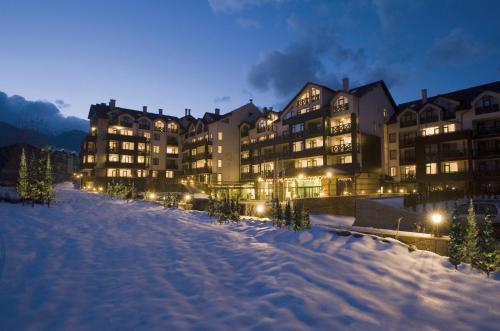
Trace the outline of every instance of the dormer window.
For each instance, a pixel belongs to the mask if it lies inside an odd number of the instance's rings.
[[[173,122],[169,122],[167,125],[167,128],[168,132],[173,133],[177,133],[178,131],[178,126],[177,124]]]
[[[312,88],[311,93],[311,101],[316,101],[320,99],[320,90],[316,88]]]
[[[333,108],[333,112],[341,112],[349,109],[348,99],[344,96],[339,96],[335,102]]]
[[[149,120],[148,120],[144,118],[143,118],[139,120],[139,129],[146,130],[150,130],[151,128],[151,126]]]
[[[436,109],[432,108],[427,108],[420,113],[420,123],[423,124],[433,122],[437,122],[439,119],[438,112]]]
[[[122,116],[120,119],[120,125],[126,127],[132,127],[133,125],[133,119],[129,116]]]
[[[481,99],[475,103],[475,111],[476,115],[494,112],[499,111],[499,101],[498,99],[494,97],[489,95],[484,95],[486,96],[481,97]]]
[[[406,111],[400,118],[400,127],[402,128],[416,125],[417,124],[417,120],[416,115],[414,112],[410,111]]]
[[[154,124],[155,130],[164,132],[164,123],[161,121],[156,121]]]
[[[266,131],[266,121],[264,120],[260,120],[259,122],[258,120],[257,127],[257,133],[261,133]]]
[[[301,95],[297,101],[297,106],[300,107],[308,104],[310,99],[309,96],[309,91],[306,91]]]

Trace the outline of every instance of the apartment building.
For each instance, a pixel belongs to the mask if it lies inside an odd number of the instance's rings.
[[[181,173],[180,166],[180,136],[181,126],[178,118],[164,115],[162,108],[156,113],[149,113],[146,106],[140,111],[117,107],[116,101],[112,99],[108,104],[99,104],[91,105],[88,117],[90,121],[89,133],[83,143],[82,152],[82,171],[83,177],[82,184],[87,187],[104,188],[109,181],[118,179],[133,183],[140,189],[150,188],[160,190],[167,190],[175,187],[176,179]]]
[[[426,90],[422,90],[421,99],[399,105],[398,110],[386,125],[387,142],[385,155],[386,173],[392,179],[385,184],[388,189],[405,191],[414,190],[420,191],[450,189],[462,190],[467,193],[500,193],[500,81],[429,97]]]
[[[255,197],[259,199],[268,199],[272,197],[283,199],[317,197],[333,195],[362,194],[374,193],[378,190],[383,172],[384,121],[393,115],[397,108],[384,82],[380,81],[350,89],[348,79],[343,79],[343,89],[338,91],[319,84],[307,83],[290,101],[281,112],[276,112],[271,109],[264,109],[262,115],[253,122],[245,122],[240,125],[240,181],[249,187],[253,184]]]

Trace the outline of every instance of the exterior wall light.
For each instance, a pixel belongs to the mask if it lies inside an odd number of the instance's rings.
[[[257,214],[261,215],[263,214],[265,210],[265,206],[263,204],[259,204],[256,206],[256,210]]]
[[[304,178],[304,175],[303,174],[299,174],[298,176],[298,180],[299,178],[300,180]]]

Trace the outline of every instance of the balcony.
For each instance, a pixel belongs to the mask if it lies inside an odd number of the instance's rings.
[[[415,155],[400,155],[399,163],[402,165],[406,165],[415,164],[416,160],[416,159]]]
[[[207,166],[205,167],[190,169],[186,169],[184,170],[185,174],[189,175],[192,174],[198,174],[211,173],[212,169],[212,168]]]
[[[331,146],[328,147],[328,153],[333,154],[340,154],[351,153],[353,150],[352,142],[348,144],[342,144]]]
[[[350,133],[352,129],[352,127],[351,123],[345,123],[339,125],[333,126],[328,129],[328,134],[331,135],[340,135],[348,133]]]
[[[475,112],[477,115],[482,114],[484,114],[500,111],[499,104],[492,104],[486,107],[477,107],[475,108]]]
[[[415,119],[413,120],[401,121],[400,124],[400,128],[404,128],[414,126],[418,125],[417,124],[417,120]]]
[[[313,156],[321,156],[324,154],[324,150],[325,150],[323,146],[318,147],[306,148],[300,151],[293,151],[293,153],[286,155],[285,154],[285,158],[295,158]]]
[[[413,147],[415,144],[415,138],[404,138],[399,140],[399,146],[400,148],[407,147]]]
[[[320,109],[314,110],[300,114],[298,114],[292,117],[283,120],[283,124],[292,124],[303,123],[303,122],[319,118],[323,118],[324,110],[325,109],[321,108]]]
[[[242,173],[240,174],[241,180],[253,180],[257,179],[258,175],[258,174],[253,173],[249,172],[250,173]]]
[[[493,126],[489,127],[477,127],[475,131],[475,136],[478,137],[494,135],[499,135],[500,133],[500,127],[496,127]]]
[[[139,129],[144,130],[151,130],[151,126],[148,124],[139,124],[138,127]]]
[[[332,109],[332,112],[335,113],[343,112],[349,110],[349,104],[347,103],[344,104],[334,105]]]
[[[420,124],[423,124],[437,122],[439,121],[439,117],[436,115],[437,116],[432,116],[420,118]]]
[[[490,148],[486,149],[478,149],[475,154],[476,157],[478,158],[485,157],[500,156],[500,148]]]
[[[178,158],[179,156],[179,154],[177,153],[166,153],[166,157],[169,158]]]
[[[416,176],[417,175],[409,173],[411,174],[401,174],[400,179],[401,182],[415,182],[416,180]]]
[[[186,150],[201,146],[206,145],[212,144],[212,142],[211,140],[203,139],[201,140],[197,140],[193,142],[187,142],[183,145],[182,149],[183,151]]]
[[[456,159],[462,159],[467,157],[467,155],[466,151],[462,150],[443,150],[441,153],[441,159],[449,160]]]
[[[145,137],[141,136],[134,135],[130,136],[128,135],[124,135],[108,133],[106,135],[106,139],[109,140],[127,141],[134,142],[147,142],[147,140]]]
[[[305,132],[305,136],[308,137],[320,135],[324,134],[323,133],[323,126],[319,125],[320,126],[310,126],[306,128]]]
[[[320,94],[315,94],[317,95],[312,95],[311,98],[311,102],[314,102],[319,100],[320,98]]]

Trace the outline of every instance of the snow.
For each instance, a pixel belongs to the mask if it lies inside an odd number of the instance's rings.
[[[241,224],[219,225],[201,212],[163,209],[160,205],[142,201],[130,202],[112,200],[104,196],[73,190],[69,184],[57,189],[57,203],[50,208],[0,203],[0,238],[5,250],[4,264],[0,260],[0,330],[144,330],[149,329],[184,330],[307,330],[311,329],[326,330],[346,329],[353,330],[434,330],[438,329],[495,330],[500,324],[500,311],[497,306],[500,295],[500,277],[496,274],[489,279],[464,265],[456,272],[446,259],[426,251],[408,252],[406,245],[394,240],[383,241],[370,235],[345,237],[336,235],[321,227],[300,233],[272,228],[268,222],[249,220]]]

